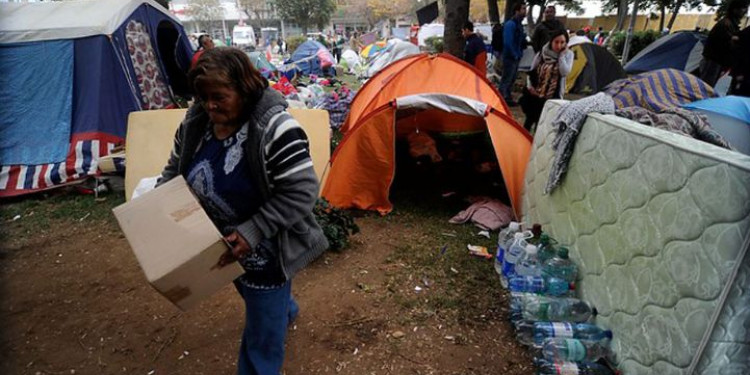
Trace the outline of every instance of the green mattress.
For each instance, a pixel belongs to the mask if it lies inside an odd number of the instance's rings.
[[[652,128],[610,115],[590,114],[578,138],[567,174],[558,188],[548,195],[543,193],[554,155],[551,145],[554,135],[550,125],[562,102],[550,101],[543,112],[526,173],[523,203],[524,223],[539,223],[560,242],[571,247],[571,255],[580,267],[578,293],[581,298],[594,304],[600,313],[595,322],[614,331],[612,346],[616,363],[624,374],[750,374],[750,257],[747,253],[750,242],[750,157],[683,136]]]

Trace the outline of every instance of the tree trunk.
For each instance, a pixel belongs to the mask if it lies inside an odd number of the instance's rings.
[[[663,4],[662,6],[661,4],[660,9],[661,14],[659,28],[659,32],[662,32],[664,29],[666,13],[666,8]]]
[[[630,51],[630,45],[632,41],[633,32],[635,24],[637,17],[637,13],[639,0],[635,0],[633,5],[633,9],[626,38],[622,55],[622,64],[623,66],[627,63],[628,59],[629,49]]]
[[[504,21],[505,22],[513,18],[514,14],[513,11],[513,7],[517,0],[505,0]]]
[[[488,12],[489,20],[491,25],[499,24],[500,22],[499,12],[498,5],[498,1],[496,0],[487,0],[488,6]]]
[[[667,28],[671,31],[674,23],[681,7],[684,4],[684,0],[678,0],[673,9],[672,12]]]
[[[617,23],[615,29],[617,31],[621,31],[623,28],[625,19],[627,15],[628,9],[627,4],[628,6],[628,0],[620,0],[618,5],[617,16]]]
[[[464,45],[465,41],[461,33],[463,25],[468,19],[469,15],[469,0],[446,0],[445,12],[444,41],[444,51],[453,55],[459,58],[463,58]]]

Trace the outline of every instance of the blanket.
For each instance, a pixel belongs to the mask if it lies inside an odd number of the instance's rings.
[[[453,224],[462,224],[471,221],[480,228],[487,230],[497,230],[502,227],[509,224],[513,217],[513,212],[511,208],[499,201],[489,198],[482,198],[474,203],[465,210],[461,211],[448,221]]]
[[[612,114],[616,111],[614,102],[610,96],[604,93],[598,93],[598,94],[575,101],[567,103],[561,108],[552,124],[553,131],[556,131],[552,146],[555,151],[555,155],[547,183],[545,187],[545,193],[548,194],[561,183],[567,169],[568,163],[573,152],[576,137],[580,132],[588,114],[592,112],[607,114]]]
[[[656,112],[640,107],[626,107],[615,111],[617,116],[627,118],[645,125],[650,126],[687,136],[725,148],[730,148],[729,144],[719,133],[712,129],[705,116],[698,113],[680,108],[670,108]]]

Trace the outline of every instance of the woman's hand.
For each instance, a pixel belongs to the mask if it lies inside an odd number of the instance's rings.
[[[219,268],[223,267],[247,255],[251,250],[250,246],[246,240],[236,230],[225,237],[224,236],[225,241],[232,247],[222,255],[217,264]]]
[[[528,86],[527,89],[531,95],[538,97],[540,96],[535,88],[531,86]]]

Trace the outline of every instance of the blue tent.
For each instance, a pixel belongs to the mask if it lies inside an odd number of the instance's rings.
[[[734,149],[745,154],[750,155],[750,98],[735,96],[727,96],[723,97],[707,99],[690,103],[684,104],[683,107],[691,110],[702,112],[707,117],[713,128],[723,136],[728,141]]]
[[[631,74],[644,72],[667,68],[671,68],[691,73],[696,72],[702,59],[703,46],[707,38],[704,34],[692,31],[681,31],[660,38],[655,41],[642,50],[627,63],[624,68],[627,73]]]
[[[53,187],[96,174],[99,157],[106,155],[125,139],[128,114],[133,111],[175,107],[174,95],[187,92],[186,72],[192,56],[190,45],[182,26],[166,9],[151,0],[82,0],[77,2],[0,3],[0,69],[3,73],[0,95],[5,102],[0,108],[0,197],[17,195]]]
[[[297,74],[309,75],[314,74],[318,75],[331,74],[335,75],[335,70],[331,69],[323,70],[321,66],[321,62],[318,56],[318,51],[322,50],[331,61],[335,61],[330,53],[325,46],[318,42],[313,40],[308,40],[300,45],[293,53],[290,59],[286,61],[284,67],[279,68],[286,76]]]

